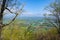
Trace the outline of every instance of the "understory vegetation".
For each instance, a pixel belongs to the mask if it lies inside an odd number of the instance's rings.
[[[37,27],[33,26],[32,25],[32,24],[27,25],[23,23],[25,22],[23,21],[20,22],[20,23],[16,21],[11,24],[3,28],[2,35],[2,39],[5,40],[60,40],[59,35],[56,28],[52,27],[48,29],[43,26],[42,27],[40,26],[35,26]],[[43,24],[42,23],[42,25],[43,25]]]

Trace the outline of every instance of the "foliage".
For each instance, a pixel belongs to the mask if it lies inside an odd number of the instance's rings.
[[[16,23],[15,22],[11,24],[10,25],[3,28],[3,31],[2,31],[2,38],[3,38],[3,40],[47,40],[47,39],[50,40],[52,38],[53,39],[54,38],[54,35],[56,37],[57,36],[57,31],[56,28],[53,27],[53,28],[51,28],[47,30],[45,28],[39,28],[39,29],[37,27],[35,27],[35,30],[32,30],[32,28],[34,29],[34,27],[30,25],[26,26],[22,24],[23,26],[20,26],[20,24],[19,25],[17,25],[19,22]],[[56,39],[60,39],[58,37]],[[24,23],[24,22],[23,22]],[[25,26],[25,27],[24,26]],[[37,29],[38,29],[38,30]]]

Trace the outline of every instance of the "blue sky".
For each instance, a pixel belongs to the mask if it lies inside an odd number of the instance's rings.
[[[23,12],[20,16],[19,14],[19,17],[23,16],[24,17],[40,17],[45,13],[51,13],[43,9],[48,6],[49,6],[50,3],[54,1],[55,0],[18,0],[19,3],[20,1],[23,5],[25,2],[25,5],[24,10],[27,12]],[[10,17],[15,15],[8,14],[4,16],[5,17],[9,16]],[[15,12],[16,8],[13,10],[11,10]],[[8,11],[6,12],[8,13]],[[18,5],[18,7],[19,7],[19,6]]]
[[[54,1],[55,0],[20,0],[20,2],[25,3],[25,5],[24,10],[27,12],[22,13],[21,17],[22,16],[42,16],[42,14],[47,13],[45,12],[50,13],[48,11],[44,11],[44,8],[50,4],[50,3]]]

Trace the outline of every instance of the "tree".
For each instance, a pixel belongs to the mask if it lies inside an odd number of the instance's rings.
[[[57,30],[60,35],[60,0],[55,0],[53,3],[52,2],[48,8],[45,8],[53,14],[49,14],[50,17],[54,19],[52,20],[51,21],[48,17],[48,21],[52,24],[54,25],[54,28],[55,26]]]
[[[24,5],[22,5],[21,3],[18,5],[17,0],[0,0],[0,40],[2,40],[1,36],[2,28],[12,23],[16,18],[19,15],[19,13],[22,13]],[[4,16],[4,14],[6,14],[7,12],[6,12],[7,9],[8,13],[12,13],[12,14],[15,14],[15,17],[8,24],[3,24],[3,16]],[[14,10],[14,12],[12,10]],[[21,6],[21,9],[20,6]],[[14,9],[15,8],[15,9]],[[5,13],[6,12],[6,13]]]

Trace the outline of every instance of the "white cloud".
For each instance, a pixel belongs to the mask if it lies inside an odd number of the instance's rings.
[[[31,12],[22,13],[21,17],[22,16],[33,17],[40,17],[44,15],[42,14],[48,13],[46,14],[50,14],[50,12],[45,10],[46,11],[42,11],[38,13],[39,12],[35,13]]]
[[[41,16],[41,14],[40,13],[36,13],[29,12],[25,13],[22,13],[21,17],[22,16],[32,17],[37,16]]]

